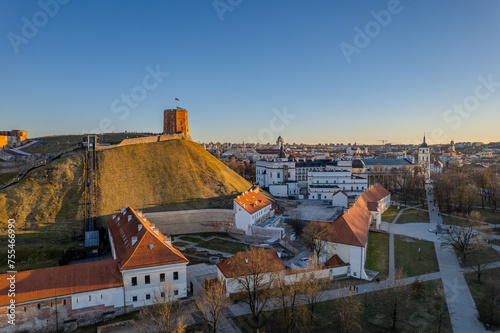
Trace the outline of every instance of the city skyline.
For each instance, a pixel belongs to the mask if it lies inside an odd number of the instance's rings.
[[[85,132],[161,132],[163,111],[175,106],[175,97],[189,113],[191,135],[196,142],[274,142],[279,134],[288,142],[321,143],[333,142],[375,144],[382,140],[393,143],[420,144],[425,131],[429,144],[468,141],[497,142],[500,119],[500,69],[498,65],[500,24],[497,19],[500,9],[500,3],[483,1],[456,3],[451,1],[433,2],[390,1],[374,3],[366,1],[337,4],[324,1],[316,3],[217,1],[202,4],[192,1],[163,3],[69,2],[46,1],[27,3],[1,3],[1,11],[8,14],[0,26],[3,36],[0,51],[3,60],[0,107],[2,111],[2,129],[27,129],[29,137],[62,134],[81,134]]]

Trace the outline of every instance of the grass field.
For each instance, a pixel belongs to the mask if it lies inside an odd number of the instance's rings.
[[[241,251],[245,251],[249,247],[248,245],[235,242],[226,240],[224,240],[217,238],[208,241],[204,241],[200,242],[197,246],[203,248],[222,252],[234,254]]]
[[[75,152],[72,156],[56,160],[48,165],[33,170],[20,182],[0,191],[0,230],[5,231],[5,224],[8,219],[16,219],[17,230],[26,230],[37,231],[38,227],[51,226],[50,231],[72,234],[75,230],[80,228],[83,221],[84,183],[84,168],[83,155]]]
[[[401,269],[409,277],[411,277],[439,271],[439,266],[437,260],[434,244],[433,242],[425,241],[398,235],[394,235],[395,269]],[[420,261],[419,258],[419,248],[420,250]]]
[[[370,232],[369,234],[366,264],[365,267],[370,270],[377,271],[380,273],[376,276],[381,280],[388,278],[389,252],[389,234],[385,233],[374,232]]]
[[[385,211],[382,215],[381,220],[385,222],[392,223],[392,222],[399,212],[400,210],[397,209],[397,206],[391,206],[390,208]]]
[[[187,236],[183,236],[179,237],[179,239],[185,241],[194,243],[198,243],[202,241],[201,239],[195,237]]]
[[[474,265],[477,263],[484,264],[493,263],[499,261],[500,261],[500,253],[488,246],[485,246],[481,252],[479,253],[473,253],[469,255],[468,256],[466,261],[461,264],[462,267],[469,267]],[[461,256],[458,253],[457,256]]]
[[[98,152],[100,201],[99,212],[106,217],[119,211],[120,207],[129,206],[148,212],[169,210],[209,208],[221,208],[232,207],[232,196],[249,189],[252,185],[231,170],[196,143],[184,140],[173,140],[162,142],[127,146]],[[118,183],[121,190],[115,190]]]
[[[179,241],[175,241],[177,242],[173,242],[172,245],[175,247],[183,247],[187,245],[190,245],[190,243]]]
[[[423,292],[421,296],[412,295],[410,301],[410,310],[407,316],[406,315],[398,331],[405,332],[437,332],[436,315],[434,310],[438,302],[436,296],[436,290],[442,287],[441,282],[437,280],[425,282]],[[390,320],[379,311],[380,303],[380,299],[385,296],[381,291],[352,296],[358,298],[362,305],[360,318],[361,332],[380,333],[390,331]],[[316,316],[314,323],[314,327],[310,328],[312,332],[326,333],[329,332],[340,332],[341,330],[336,326],[335,321],[338,316],[336,308],[339,300],[330,300],[322,302],[317,305]],[[259,332],[274,332],[278,333],[283,332],[283,327],[281,319],[282,314],[280,310],[265,312],[262,315],[262,324],[259,328]],[[235,317],[234,320],[243,333],[252,333],[256,332],[256,328],[252,323],[249,315]],[[449,315],[445,314],[444,321],[441,328],[441,333],[451,333],[452,331]],[[366,299],[366,308],[364,305]]]
[[[0,173],[0,185],[1,185],[17,176],[19,172],[10,172],[6,173]]]
[[[480,283],[477,282],[477,274],[474,272],[468,273],[464,275],[467,282],[469,286],[470,291],[475,302],[476,306],[480,304],[481,300],[485,295],[488,290],[488,286],[484,282],[488,280],[498,280],[498,276],[500,276],[500,268],[495,268],[493,269],[489,269],[484,271],[481,278],[482,282]],[[500,331],[500,325],[496,326],[492,326],[491,329],[493,331]]]
[[[410,223],[414,223],[429,222],[429,216],[427,211],[422,211],[414,209],[408,209],[404,211],[403,212],[396,222],[398,224]]]

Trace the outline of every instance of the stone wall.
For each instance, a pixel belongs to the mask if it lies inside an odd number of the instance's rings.
[[[179,134],[173,134],[169,135],[157,135],[144,137],[125,139],[120,143],[116,145],[101,146],[99,145],[96,146],[96,150],[102,150],[131,145],[146,143],[150,143],[166,141],[178,139],[183,139],[187,140],[192,141],[191,137],[189,135]]]
[[[232,209],[202,209],[200,210],[168,211],[164,212],[145,213],[146,218],[156,225],[156,226],[162,233],[169,234],[199,233],[202,232],[224,232],[235,227],[234,214]]]
[[[125,313],[125,307],[103,306],[99,306],[89,307],[78,310],[72,310],[71,301],[71,296],[61,297],[30,302],[15,307],[15,326],[10,325],[4,320],[0,321],[0,332],[55,332],[57,330],[61,332],[70,332],[82,327],[94,324],[108,320]],[[0,308],[0,317],[5,319],[8,311],[8,307],[4,306]],[[134,309],[127,307],[127,313]]]

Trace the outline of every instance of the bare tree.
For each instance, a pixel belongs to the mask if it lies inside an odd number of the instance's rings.
[[[342,333],[348,333],[359,332],[361,331],[361,327],[360,323],[362,318],[362,307],[363,307],[361,299],[355,295],[354,296],[354,291],[348,290],[348,288],[344,288],[339,290],[340,296],[335,302],[333,317],[336,318],[336,323]]]
[[[272,295],[272,289],[275,283],[279,273],[284,267],[280,259],[274,260],[266,250],[260,247],[255,247],[245,252],[241,252],[236,255],[241,257],[234,265],[234,270],[238,272],[238,276],[234,278],[238,282],[241,300],[249,306],[253,319],[256,324],[259,322],[259,317]]]
[[[293,274],[291,271],[289,275],[283,270],[277,277],[275,285],[276,287],[274,291],[281,308],[280,311],[282,315],[283,323],[282,322],[283,332],[289,333],[290,332],[302,331],[300,328],[303,321],[304,314],[304,310],[301,306],[301,300],[300,296],[304,288],[303,279],[297,274]]]
[[[202,314],[202,316],[207,332],[212,333],[216,333],[219,329],[224,312],[229,307],[230,303],[225,288],[222,282],[217,280],[211,280],[207,282],[204,290],[199,290],[195,297],[197,305]]]
[[[477,278],[477,282],[481,284],[481,278],[482,274],[487,267],[489,263],[484,260],[487,256],[487,240],[483,236],[479,236],[474,237],[474,241],[471,247],[469,258],[470,267],[476,272]]]
[[[308,323],[308,327],[312,328],[313,326],[316,313],[316,309],[319,302],[321,302],[323,294],[326,289],[326,281],[318,275],[319,264],[315,261],[309,271],[304,274],[302,283],[303,285],[302,291],[305,304],[308,310],[308,314],[309,318]]]
[[[404,280],[406,277],[400,269],[395,272],[395,280],[388,280],[389,288],[384,290],[379,293],[380,296],[378,300],[378,308],[383,315],[390,319],[392,331],[396,332],[402,324],[408,324],[406,319],[411,311],[411,301],[410,303],[411,290],[409,285],[405,285]]]
[[[154,292],[152,304],[141,308],[138,321],[136,323],[140,332],[184,333],[186,325],[183,322],[183,318],[179,311],[180,305],[174,293],[174,286],[167,282],[162,285]]]
[[[447,233],[441,236],[442,242],[442,246],[450,246],[461,254],[463,261],[466,262],[468,254],[472,251],[473,247],[473,241],[477,233],[477,229],[473,227],[473,220],[477,218],[477,212],[473,212],[468,214],[466,226],[462,227],[458,226],[450,226]]]
[[[438,333],[441,333],[442,329],[442,326],[448,313],[448,309],[444,292],[443,288],[438,288],[435,292],[434,299],[435,297],[435,302],[433,302],[434,305],[433,309],[436,317],[436,323],[438,327],[437,330]]]
[[[311,221],[305,226],[302,232],[302,236],[307,244],[313,251],[318,259],[324,250],[328,243],[328,241],[321,239],[316,237],[320,232],[327,228],[329,224],[325,222]]]
[[[500,284],[497,279],[494,280],[490,279],[485,282],[485,291],[478,304],[479,319],[482,323],[486,324],[495,325],[500,325]]]

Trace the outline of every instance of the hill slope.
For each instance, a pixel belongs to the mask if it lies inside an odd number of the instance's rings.
[[[99,214],[105,218],[109,215],[118,211],[121,207],[130,206],[143,211],[154,211],[199,208],[232,208],[232,197],[238,193],[249,189],[252,185],[215,158],[198,144],[187,140],[173,140],[163,142],[126,146],[98,152],[100,204],[98,208]]]

